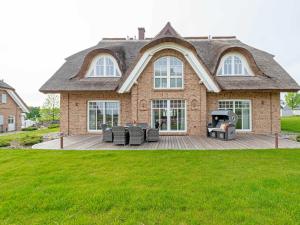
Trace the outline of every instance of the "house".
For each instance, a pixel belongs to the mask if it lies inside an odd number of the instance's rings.
[[[300,116],[300,106],[299,106],[296,108],[295,108],[292,110],[288,105],[284,104],[285,105],[281,105],[281,117],[294,116]]]
[[[25,113],[26,113],[30,112],[27,106],[17,93],[14,88],[9,85],[2,80],[0,80],[0,132],[16,131],[21,130],[23,124],[25,120]]]
[[[145,38],[145,28],[138,28],[138,39],[130,38],[103,38],[97,45],[79,52],[66,58],[66,62],[57,71],[39,90],[44,93],[60,93],[61,99],[61,131],[68,135],[77,134],[97,133],[101,131],[101,124],[106,122],[109,126],[124,125],[129,122],[146,122],[152,126],[159,123],[161,135],[206,135],[206,128],[209,121],[211,111],[221,109],[231,109],[239,116],[237,131],[250,132],[258,134],[268,134],[280,131],[280,92],[291,92],[298,91],[300,87],[274,59],[273,55],[245,44],[233,36],[227,37],[183,37],[168,23],[154,38]]]

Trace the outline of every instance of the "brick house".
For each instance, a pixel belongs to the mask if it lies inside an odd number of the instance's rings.
[[[79,52],[69,57],[59,70],[41,87],[40,91],[44,93],[60,93],[61,99],[61,131],[67,134],[83,134],[101,132],[100,125],[105,123],[111,126],[131,122],[146,122],[152,126],[159,122],[161,134],[176,135],[206,135],[206,127],[209,120],[211,111],[219,109],[231,109],[239,116],[237,131],[267,134],[280,131],[280,92],[298,91],[300,87],[274,59],[273,55],[244,44],[233,36],[229,37],[183,37],[168,23],[154,38],[145,38],[145,29],[140,27],[138,39],[113,38],[104,38],[95,46]]]
[[[28,113],[29,111],[28,107],[16,92],[14,88],[9,85],[2,80],[0,80],[0,132],[16,131],[21,130],[21,128],[25,118],[25,113]]]

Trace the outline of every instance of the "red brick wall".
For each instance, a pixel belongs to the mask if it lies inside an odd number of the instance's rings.
[[[208,112],[207,119],[211,121],[210,115],[211,111],[218,109],[218,100],[227,99],[238,99],[251,100],[252,110],[252,132],[259,134],[268,134],[278,132],[280,131],[280,92],[254,92],[250,91],[248,92],[222,92],[218,94],[208,93],[207,104],[208,102]]]
[[[60,103],[61,105],[61,132],[64,132],[66,134],[87,134],[87,102],[91,100],[120,100],[120,119],[121,125],[131,121],[131,109],[130,104],[131,106],[130,100],[131,102],[130,94],[124,94],[120,95],[115,92],[67,92],[65,93],[61,93],[61,99]]]

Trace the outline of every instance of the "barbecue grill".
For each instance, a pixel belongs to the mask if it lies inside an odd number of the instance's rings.
[[[236,136],[235,127],[238,118],[236,114],[230,110],[219,110],[217,111],[213,111],[211,114],[212,118],[212,122],[208,124],[208,132],[207,130],[208,137],[211,137],[220,139],[225,140],[230,140],[235,138]]]

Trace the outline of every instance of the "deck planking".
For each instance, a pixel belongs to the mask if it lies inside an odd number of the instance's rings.
[[[199,136],[161,136],[159,142],[146,142],[139,146],[123,146],[115,145],[112,143],[106,143],[102,142],[102,135],[83,135],[69,136],[64,138],[64,149],[69,150],[154,150],[158,149],[183,150],[205,150],[214,149],[218,150],[227,149],[259,149],[274,148],[275,143],[274,136],[268,135],[242,134],[238,134],[236,139],[228,141],[224,141],[216,139]],[[60,143],[59,139],[56,139],[38,144],[33,146],[34,149],[60,149]],[[300,148],[300,143],[287,139],[279,138],[279,148]]]

